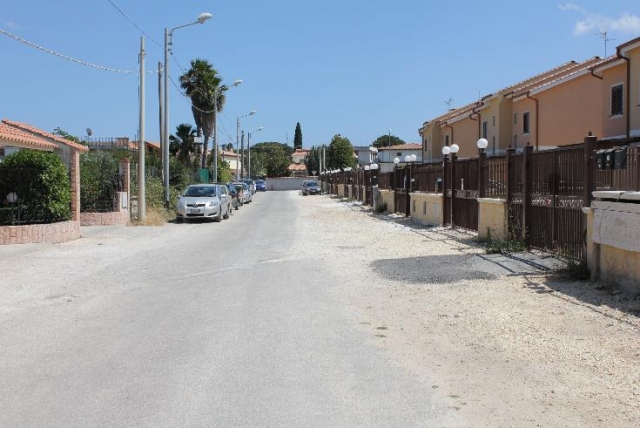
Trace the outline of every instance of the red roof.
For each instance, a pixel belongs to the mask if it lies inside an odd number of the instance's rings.
[[[0,140],[15,144],[20,147],[31,148],[39,150],[52,151],[58,148],[57,145],[46,140],[33,135],[20,129],[16,128],[5,123],[0,123]]]
[[[56,135],[32,126],[28,124],[22,122],[12,121],[7,119],[3,119],[2,122],[7,125],[12,127],[17,128],[27,133],[36,134],[40,136],[61,144],[74,148],[80,151],[89,151],[88,147],[63,138],[63,137]]]
[[[292,163],[288,168],[289,171],[306,171],[306,165],[302,164]]]

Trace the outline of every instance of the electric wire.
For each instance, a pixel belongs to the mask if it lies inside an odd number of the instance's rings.
[[[44,52],[75,63],[88,67],[119,74],[134,74],[133,71],[127,70],[115,69],[91,63],[78,59],[68,56],[46,48],[29,41],[11,33],[7,32],[6,30],[0,29],[0,33],[29,46],[36,49],[40,50]]]
[[[157,46],[162,49],[162,46],[154,39],[150,36],[131,19],[125,14],[123,10],[116,5],[112,0],[107,0],[124,18],[128,21],[139,31],[150,40]]]

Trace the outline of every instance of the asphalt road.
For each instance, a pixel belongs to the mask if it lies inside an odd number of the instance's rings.
[[[467,426],[438,396],[432,385],[392,365],[349,316],[349,309],[336,299],[329,289],[345,280],[344,273],[332,270],[332,264],[296,251],[296,243],[306,238],[299,228],[312,209],[297,192],[269,192],[256,195],[254,201],[220,223],[169,224],[163,227],[84,227],[82,239],[68,244],[0,249],[0,427],[42,426],[124,426],[128,427],[235,426],[345,427],[354,426]]]

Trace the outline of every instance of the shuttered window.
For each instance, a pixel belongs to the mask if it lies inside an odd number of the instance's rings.
[[[623,99],[624,101],[623,92],[623,85],[619,84],[611,87],[611,116],[617,116],[622,115],[624,111],[623,108]]]

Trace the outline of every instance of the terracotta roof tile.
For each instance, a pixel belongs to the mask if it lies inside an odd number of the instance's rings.
[[[33,135],[18,128],[16,128],[5,123],[0,123],[0,140],[15,144],[20,147],[31,148],[39,150],[53,151],[59,146],[44,139]]]
[[[421,150],[422,148],[422,144],[418,143],[405,143],[407,144],[395,145],[394,145],[390,147],[381,147],[377,150],[383,151],[384,150]]]
[[[306,171],[306,165],[302,164],[300,164],[292,163],[288,168],[289,171]]]
[[[7,125],[20,129],[28,133],[35,134],[40,136],[54,141],[58,143],[63,144],[76,149],[80,151],[89,151],[88,147],[65,139],[61,137],[22,122],[12,121],[7,119],[3,119],[2,122]]]

